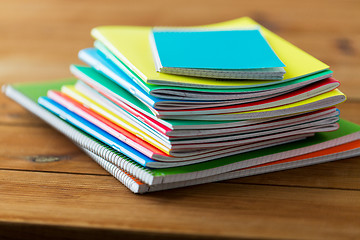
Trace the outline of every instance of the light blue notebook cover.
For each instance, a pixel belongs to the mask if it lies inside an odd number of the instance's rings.
[[[170,31],[153,29],[153,34],[154,40],[161,63],[162,67],[183,68],[212,69],[234,70],[284,67],[284,65],[271,48],[258,29],[218,31],[179,31],[181,30]]]
[[[136,150],[98,127],[59,104],[51,99],[47,97],[40,97],[37,102],[42,106],[68,122],[79,128],[85,132],[101,141],[116,150],[129,157],[133,160],[146,167],[150,162],[156,162]]]

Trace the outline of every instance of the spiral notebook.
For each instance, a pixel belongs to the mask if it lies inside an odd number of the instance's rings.
[[[285,72],[283,67],[285,66],[272,49],[261,33],[259,29],[212,30],[199,28],[194,30],[159,28],[154,28],[150,33],[149,39],[156,69],[159,72],[172,74],[193,76],[214,78],[237,79],[270,79],[278,80],[282,79]]]
[[[267,148],[260,152],[256,151],[246,153],[239,156],[230,157],[226,161],[218,160],[188,166],[160,169],[153,169],[142,166],[128,157],[66,122],[37,104],[37,99],[51,89],[58,89],[63,85],[75,81],[71,79],[65,81],[29,84],[8,85],[3,88],[5,94],[45,121],[72,140],[96,161],[132,191],[136,193],[141,193],[186,186],[263,173],[298,167],[360,155],[359,141],[360,137],[360,126],[344,120],[339,121],[340,128],[333,132],[319,133],[312,137],[305,140],[290,143],[275,147]]]

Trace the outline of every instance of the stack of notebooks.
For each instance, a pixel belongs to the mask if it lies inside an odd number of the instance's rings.
[[[186,28],[161,28],[118,26],[97,27],[91,31],[95,40],[94,47],[81,50],[78,57],[88,66],[71,65],[70,70],[76,78],[44,83],[10,85],[3,88],[6,94],[70,138],[98,163],[136,194],[229,179],[298,167],[360,155],[360,126],[341,119],[336,105],[347,99],[337,88],[340,83],[333,78],[328,66],[248,18],[241,18],[235,20],[206,26]]]

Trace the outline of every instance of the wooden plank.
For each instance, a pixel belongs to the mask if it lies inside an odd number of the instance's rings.
[[[4,126],[0,125],[0,145],[5,147],[0,148],[0,169],[12,169],[32,171],[43,171],[60,172],[109,175],[108,173],[99,166],[86,155],[74,144],[64,136],[55,130],[49,127],[9,126]]]
[[[79,227],[99,228],[105,230],[154,232],[170,235],[175,234],[185,234],[202,236],[256,238],[275,239],[307,239],[311,238],[342,239],[353,239],[360,234],[360,214],[358,210],[360,206],[360,191],[269,186],[245,184],[211,184],[144,195],[140,196],[130,193],[126,188],[110,177],[104,176],[90,176],[48,173],[35,173],[12,171],[0,171],[1,200],[0,205],[1,212],[0,221],[9,222]]]
[[[37,24],[46,25],[57,23],[77,25],[94,25],[123,22],[126,24],[145,24],[154,25],[163,23],[172,25],[177,24],[187,25],[194,24],[203,24],[224,19],[230,19],[245,15],[252,15],[259,19],[269,20],[271,22],[282,22],[283,25],[287,26],[286,31],[309,31],[307,30],[334,32],[357,31],[358,21],[357,21],[359,2],[355,0],[341,1],[315,1],[308,0],[302,1],[301,5],[282,0],[274,2],[269,2],[265,0],[255,0],[248,4],[244,4],[235,0],[225,1],[218,0],[208,1],[204,0],[194,1],[187,0],[183,1],[172,1],[160,0],[151,2],[144,0],[134,2],[132,1],[104,1],[102,5],[96,0],[87,1],[86,7],[81,1],[72,3],[71,5],[60,2],[45,2],[38,0],[32,2],[4,0],[4,4],[2,18],[21,24],[23,19],[28,20]],[[22,13],[18,15],[12,14],[15,9]],[[45,11],[48,9],[55,9],[59,11]],[[42,16],[47,17],[47,21],[40,17]],[[48,29],[49,32],[57,30],[54,29]],[[307,12],[305,20],[303,13]],[[321,18],[319,18],[319,12],[321,12]]]
[[[24,239],[41,240],[45,239],[60,240],[84,240],[82,239],[91,240],[116,239],[133,239],[162,240],[172,239],[175,240],[192,239],[196,240],[203,239],[209,240],[222,239],[235,239],[233,238],[229,238],[209,236],[204,236],[185,234],[168,234],[153,232],[132,231],[116,229],[109,229],[82,227],[63,226],[39,224],[6,222],[1,222],[0,227],[0,239]]]
[[[0,94],[0,125],[7,125],[28,126],[32,126],[47,127],[47,124],[31,113],[15,102],[13,101],[3,94]]]

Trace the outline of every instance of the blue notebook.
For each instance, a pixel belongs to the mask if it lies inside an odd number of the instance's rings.
[[[259,29],[233,30],[212,31],[204,30],[186,31],[182,30],[154,29],[150,35],[150,42],[157,71],[161,72],[184,75],[191,75],[205,77],[224,78],[247,79],[281,79],[285,72],[283,68],[285,66],[275,53],[262,35]]]
[[[83,131],[101,141],[109,146],[114,149],[129,157],[143,166],[146,166],[155,161],[149,158],[128,145],[124,143],[88,121],[74,113],[69,110],[56,102],[52,100],[47,97],[40,97],[38,100],[39,105],[40,105],[52,112],[56,115],[68,122],[79,128]]]

